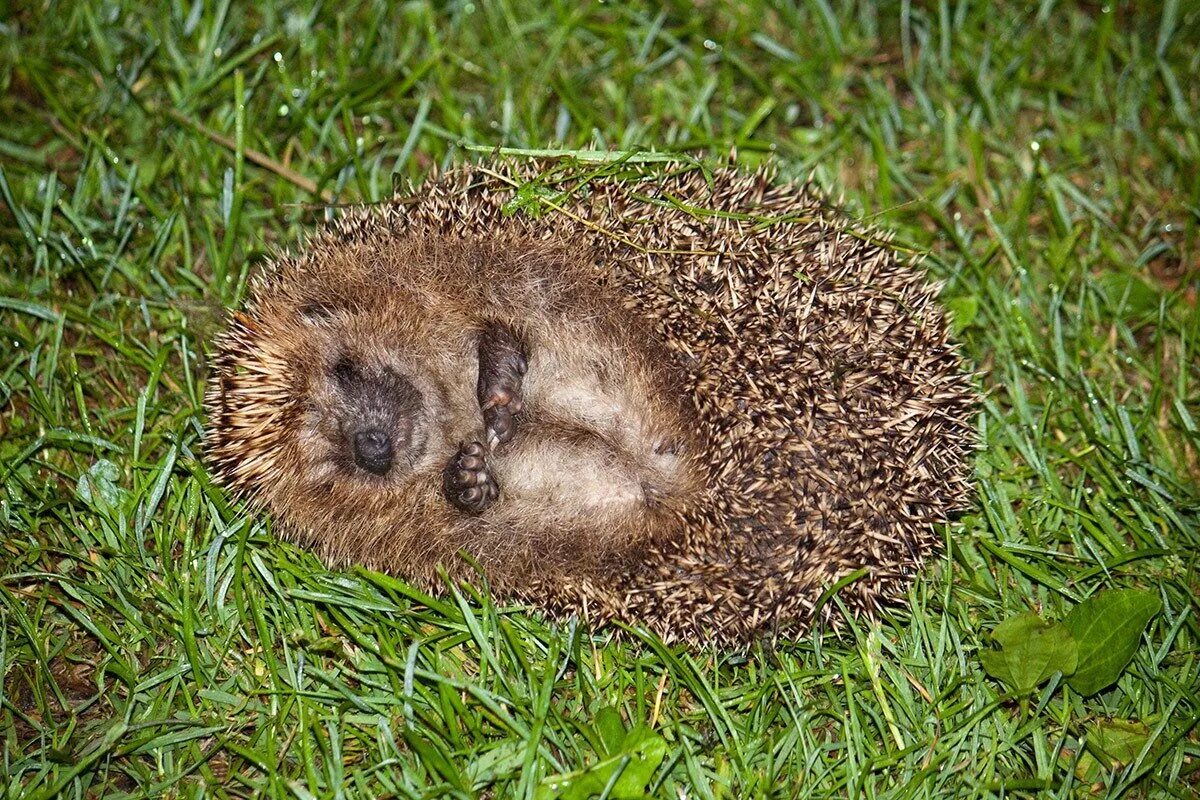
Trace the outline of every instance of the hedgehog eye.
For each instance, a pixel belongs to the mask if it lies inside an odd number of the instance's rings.
[[[328,322],[334,318],[338,313],[338,309],[334,306],[326,302],[317,301],[313,301],[301,305],[298,310],[299,315],[307,322],[316,324]]]
[[[334,379],[341,389],[346,390],[358,383],[358,370],[356,366],[349,356],[343,354],[338,359],[333,366],[332,373]]]

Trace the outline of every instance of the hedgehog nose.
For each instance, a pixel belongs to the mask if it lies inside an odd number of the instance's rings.
[[[393,458],[393,447],[391,439],[386,432],[378,429],[371,429],[355,434],[353,442],[355,460],[359,467],[375,475],[383,475],[390,469]]]

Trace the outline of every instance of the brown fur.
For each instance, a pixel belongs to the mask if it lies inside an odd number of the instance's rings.
[[[435,177],[405,202],[354,212],[312,242],[298,259],[279,259],[221,344],[209,405],[212,415],[210,451],[225,481],[256,496],[292,533],[336,562],[359,561],[429,583],[437,564],[454,569],[458,547],[482,561],[496,590],[558,612],[646,625],[667,639],[741,641],[760,634],[801,635],[814,619],[818,598],[839,580],[865,567],[866,575],[841,591],[849,608],[869,615],[902,592],[910,574],[939,542],[935,527],[966,501],[974,394],[952,345],[934,287],[874,236],[856,231],[806,187],[774,183],[767,173],[744,176],[730,170],[635,174],[632,180],[592,180],[582,192],[566,175],[545,185],[566,191],[544,218],[505,214],[504,204],[544,166],[498,163]],[[445,417],[436,427],[441,454],[479,425],[469,344],[483,318],[497,318],[530,331],[530,404],[500,479],[502,494],[491,519],[452,514],[421,464],[415,479],[397,486],[315,480],[312,448],[296,441],[321,359],[340,342],[398,360],[446,393]],[[611,493],[620,509],[611,519],[545,489],[547,472],[570,470],[574,463],[588,498]],[[297,309],[313,298],[348,310],[327,336],[297,322]],[[664,441],[680,444],[685,466],[667,476],[646,460]],[[618,491],[636,483],[653,491]]]
[[[685,445],[683,453],[700,451],[685,433],[679,392],[664,349],[648,345],[647,327],[598,284],[586,251],[499,230],[484,238],[413,232],[401,239],[384,235],[350,243],[326,236],[299,259],[282,259],[254,290],[250,309],[236,317],[223,343],[209,402],[214,414],[209,453],[224,478],[274,512],[288,533],[335,561],[355,560],[386,570],[403,564],[408,575],[432,585],[439,565],[463,575],[459,549],[473,556],[499,588],[540,575],[612,570],[652,541],[679,535],[682,510],[700,487],[697,467],[688,456],[655,454],[665,441]],[[477,340],[488,322],[500,322],[521,333],[531,361],[516,437],[489,460],[502,492],[500,501],[478,516],[462,513],[441,492],[442,470],[461,442],[484,438],[476,391]],[[355,468],[340,431],[345,400],[332,373],[339,359],[347,359],[366,371],[388,369],[406,377],[423,397],[412,458],[380,477]]]

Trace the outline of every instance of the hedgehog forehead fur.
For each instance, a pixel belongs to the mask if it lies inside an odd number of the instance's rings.
[[[209,457],[223,480],[272,510],[284,525],[336,562],[355,561],[421,578],[410,559],[452,562],[454,550],[546,552],[548,566],[501,590],[559,614],[586,610],[592,618],[646,625],[667,639],[739,641],[766,633],[801,636],[816,619],[818,597],[841,579],[864,572],[840,593],[850,611],[870,615],[902,594],[913,572],[941,542],[935,527],[966,504],[976,394],[953,345],[933,287],[878,234],[853,227],[812,188],[776,182],[768,172],[742,174],[730,169],[657,171],[580,183],[550,164],[497,162],[436,175],[402,202],[353,211],[316,236],[298,255],[279,258],[254,284],[249,305],[218,344],[209,396]],[[429,503],[437,491],[411,492],[402,475],[343,474],[310,438],[339,415],[362,416],[335,377],[339,359],[349,358],[372,380],[391,374],[411,385],[418,411],[405,407],[406,443],[421,457],[460,423],[445,417],[456,404],[446,372],[462,353],[439,338],[465,306],[488,302],[488,284],[463,277],[484,268],[522,290],[544,326],[567,328],[589,308],[618,304],[647,332],[621,339],[621,352],[647,374],[670,362],[672,388],[687,406],[682,417],[668,407],[648,415],[646,426],[688,431],[704,491],[680,488],[669,495],[680,500],[653,523],[674,533],[624,529],[621,536],[640,545],[630,552],[606,541],[549,534],[537,542],[472,542],[469,529],[443,518],[430,540],[405,549],[380,544],[397,535],[395,503]],[[517,187],[535,179],[556,199],[541,218],[508,214]],[[606,571],[567,569],[589,552],[634,555],[606,558]],[[480,295],[447,299],[447,285]],[[546,289],[548,273],[571,285]],[[347,526],[372,533],[350,536]]]

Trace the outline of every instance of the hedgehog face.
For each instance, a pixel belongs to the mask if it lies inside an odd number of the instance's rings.
[[[391,480],[411,473],[426,451],[430,435],[426,402],[420,391],[398,365],[343,351],[338,353],[311,382],[307,399],[308,430],[320,444],[314,451],[319,468],[332,466],[339,475],[361,480]]]
[[[443,430],[447,427],[445,393],[432,371],[431,355],[414,345],[414,332],[405,317],[386,304],[332,305],[321,315],[309,314],[309,297],[282,293],[235,315],[220,344],[206,402],[212,420],[206,440],[207,456],[221,481],[276,514],[285,527],[301,535],[335,526],[342,519],[358,517],[364,530],[393,531],[393,514],[412,505],[407,494],[452,450]]]
[[[421,396],[410,380],[391,367],[368,367],[355,362],[348,354],[342,354],[331,368],[332,387],[338,401],[329,411],[332,417],[331,425],[336,431],[334,443],[340,462],[347,465],[352,462],[355,467],[376,476],[386,476],[395,465],[412,467],[425,448],[425,432],[420,424],[424,404]]]

